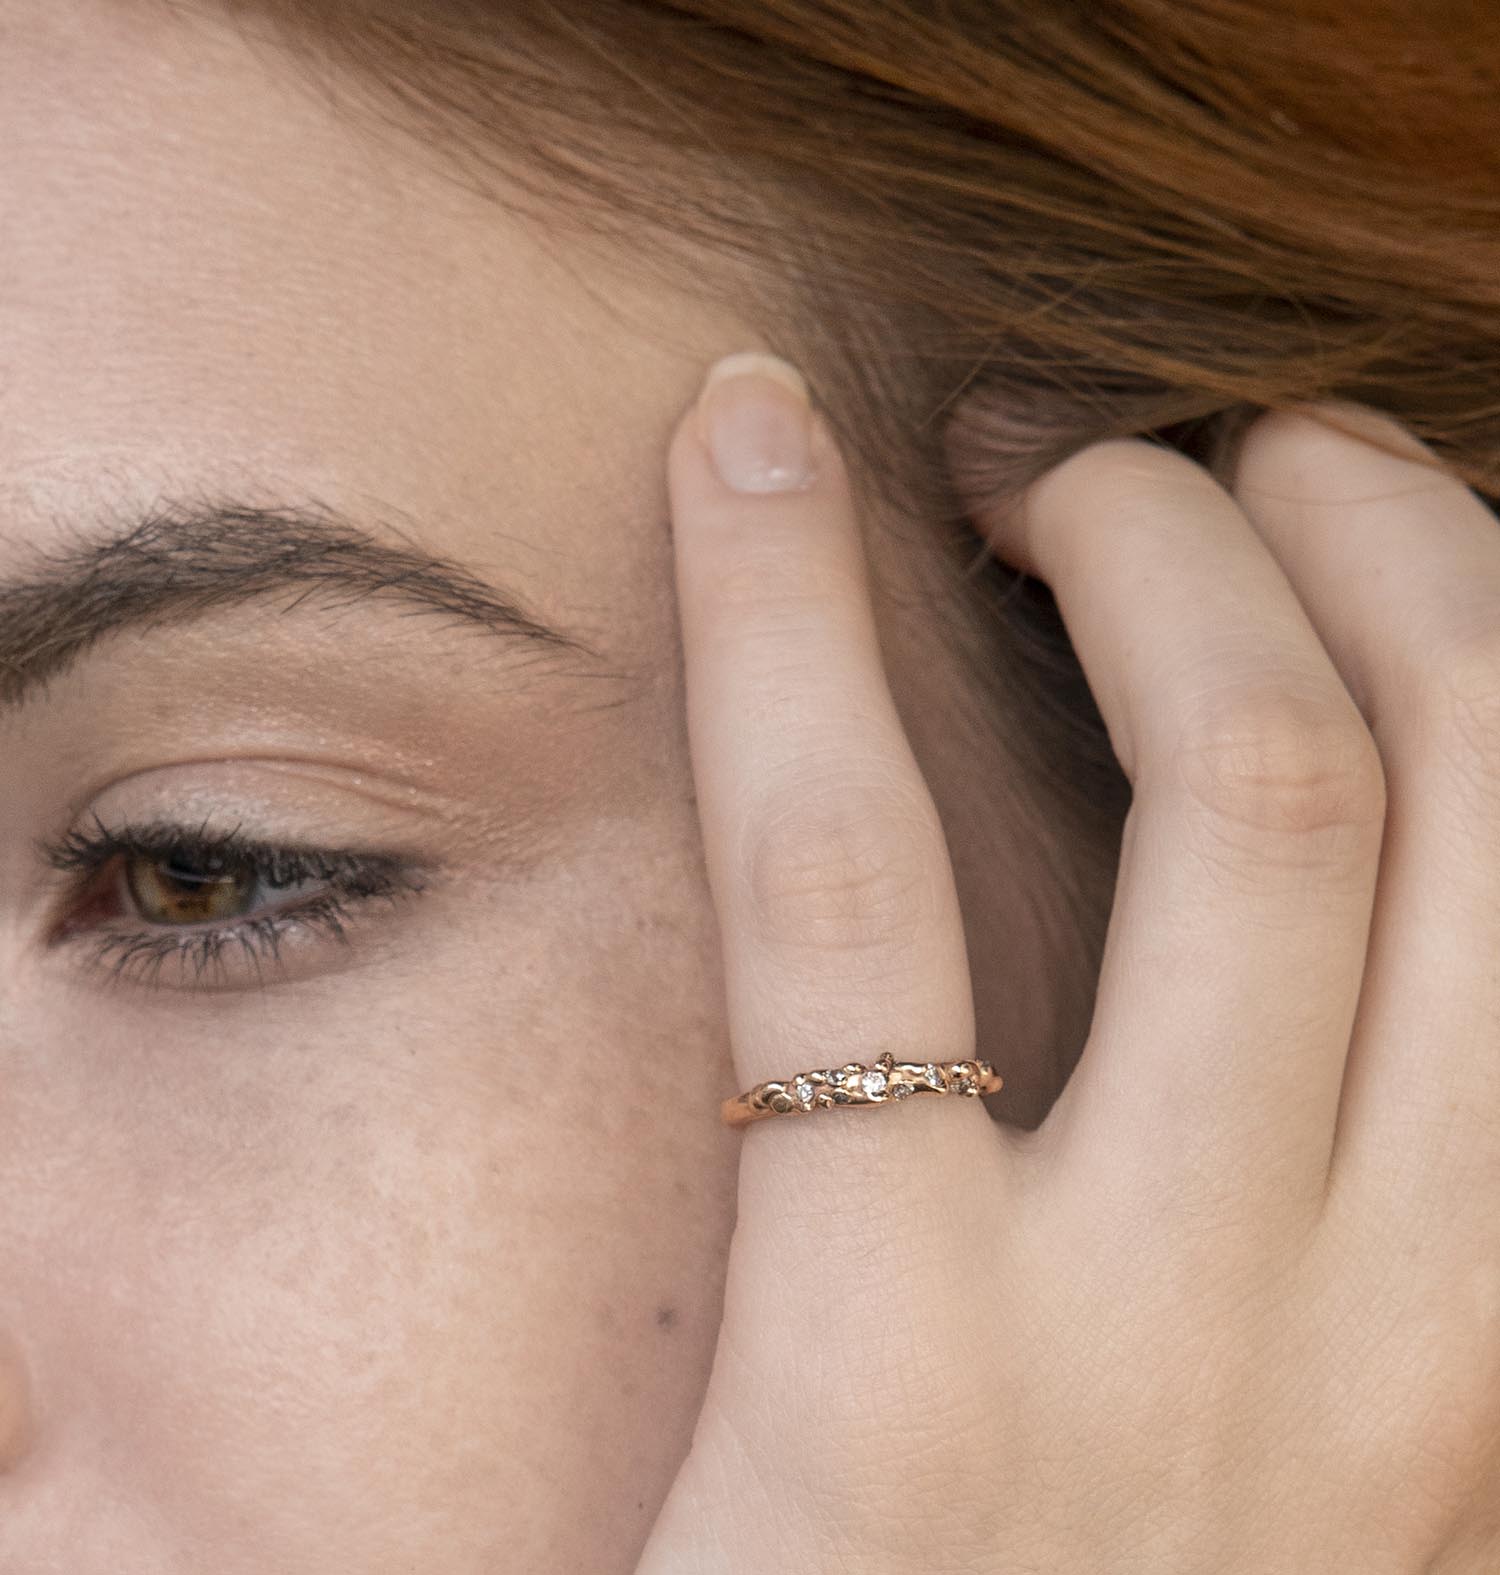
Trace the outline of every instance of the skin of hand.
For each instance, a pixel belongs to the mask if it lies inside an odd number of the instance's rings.
[[[1249,433],[1228,489],[1181,455],[1139,439],[1096,444],[1049,471],[1013,509],[981,519],[999,554],[1052,586],[1134,791],[1094,1022],[1080,1064],[1049,1118],[1031,1133],[995,1125],[975,1099],[912,1098],[899,1110],[794,1111],[745,1128],[723,1326],[693,1445],[655,1527],[638,1575],[847,1575],[1358,1570],[1362,1575],[1475,1574],[1500,1567],[1500,907],[1500,536],[1492,512],[1383,415],[1333,404],[1263,415]],[[841,457],[790,368],[734,362],[677,427],[668,462],[691,748],[740,1086],[849,1062],[972,1057],[971,978],[940,825],[886,688],[872,623],[860,536]],[[811,476],[798,478],[797,433],[811,440]]]

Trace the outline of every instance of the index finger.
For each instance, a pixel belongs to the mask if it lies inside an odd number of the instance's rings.
[[[863,549],[843,463],[824,423],[804,407],[801,376],[781,361],[741,354],[716,365],[700,405],[720,433],[719,454],[737,432],[742,462],[756,443],[791,476],[797,462],[785,447],[788,431],[811,430],[813,479],[785,490],[736,491],[722,479],[694,408],[678,427],[668,454],[690,747],[707,868],[720,928],[730,1037],[740,1086],[855,1061],[869,1068],[887,1050],[899,1061],[936,1062],[974,1058],[973,1003],[961,917],[943,830],[888,689],[878,645]],[[768,1256],[758,1272],[826,1312],[832,1295],[859,1301],[881,1277],[878,1305],[891,1314],[890,1253],[971,1255],[989,1205],[1001,1206],[1001,1133],[977,1101],[953,1095],[907,1098],[891,1109],[825,1109],[772,1117],[745,1130],[735,1257]],[[766,486],[764,469],[747,484]]]

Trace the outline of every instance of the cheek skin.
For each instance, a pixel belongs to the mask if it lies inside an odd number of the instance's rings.
[[[0,1188],[33,1204],[17,1262],[0,1262],[0,1284],[23,1287],[22,1326],[44,1334],[33,1365],[59,1423],[46,1448],[82,1519],[115,1536],[122,1499],[173,1530],[182,1570],[303,1575],[424,1569],[441,1547],[443,1575],[562,1569],[628,1575],[692,1434],[716,1338],[739,1147],[716,1113],[732,1080],[720,1014],[717,940],[683,800],[666,824],[615,824],[569,865],[521,886],[487,892],[421,981],[355,973],[314,992],[274,992],[219,1015],[152,1012],[162,1030],[153,1044],[105,996],[35,1011],[35,1046],[0,1117]],[[160,1567],[162,1542],[120,1547],[118,1567]]]
[[[0,1330],[0,1477],[17,1467],[30,1451],[33,1433],[28,1365],[25,1355],[14,1338],[4,1330]]]

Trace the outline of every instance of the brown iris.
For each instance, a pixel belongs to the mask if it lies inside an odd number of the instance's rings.
[[[240,917],[247,911],[258,883],[255,869],[246,862],[211,857],[195,860],[128,855],[124,863],[125,881],[138,913],[149,922],[166,925],[216,921]]]

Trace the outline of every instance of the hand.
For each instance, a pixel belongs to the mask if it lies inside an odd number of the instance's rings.
[[[1340,407],[1261,418],[1248,435],[1232,493],[1184,457],[1139,440],[1098,443],[1047,473],[1005,518],[982,518],[1000,555],[1051,585],[1134,792],[1091,1035],[1070,1084],[1035,1134],[997,1125],[975,1099],[910,1098],[898,1109],[783,1114],[746,1128],[721,1338],[697,1433],[639,1567],[642,1575],[940,1575],[1299,1572],[1477,1575],[1500,1562],[1500,525],[1471,491],[1418,460],[1424,449],[1384,417]],[[736,495],[719,480],[690,413],[674,437],[669,463],[691,747],[740,1085],[849,1061],[972,1057],[971,980],[943,834],[884,682],[845,467],[823,422],[813,422],[816,482],[801,490]],[[745,377],[718,383],[711,404],[768,435],[756,389],[794,421],[797,407],[777,384]]]

